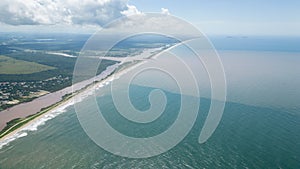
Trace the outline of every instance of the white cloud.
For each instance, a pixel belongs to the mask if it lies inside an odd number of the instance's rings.
[[[128,0],[25,0],[0,0],[0,22],[5,23],[11,25],[46,25],[65,24],[94,25],[98,25],[102,26],[107,23],[117,18],[125,15],[126,16],[140,13],[134,5],[128,5]]]
[[[169,10],[165,8],[161,8],[161,13],[163,14],[170,15],[170,14]]]
[[[138,14],[142,14],[135,6],[131,5],[127,5],[127,7],[128,9],[124,11],[121,11],[121,15],[122,14],[126,16],[134,15]]]

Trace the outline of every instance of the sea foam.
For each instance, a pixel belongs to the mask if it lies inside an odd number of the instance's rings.
[[[52,119],[63,113],[67,111],[67,108],[77,103],[82,101],[89,96],[93,95],[95,92],[95,90],[98,90],[103,87],[108,85],[114,79],[109,78],[100,82],[96,85],[88,89],[81,92],[69,100],[58,106],[46,113],[35,119],[19,129],[16,130],[18,131],[14,133],[5,137],[4,139],[0,140],[0,148],[1,150],[4,146],[9,145],[9,143],[19,138],[27,136],[29,131],[37,131],[39,126],[45,125],[47,121]]]

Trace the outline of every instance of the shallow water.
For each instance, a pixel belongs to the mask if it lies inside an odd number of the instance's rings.
[[[227,102],[222,121],[214,134],[205,144],[198,144],[198,136],[209,107],[210,101],[206,99],[201,99],[201,104],[198,118],[193,128],[186,138],[173,149],[161,155],[145,159],[130,159],[117,156],[105,151],[99,147],[85,134],[78,121],[73,107],[69,107],[66,112],[47,122],[36,131],[28,132],[28,136],[18,139],[1,149],[0,154],[0,168],[164,168],[214,168],[218,167],[223,168],[300,168],[299,148],[300,138],[299,129],[300,131],[300,116],[274,110],[266,108],[262,108],[235,103]],[[124,120],[117,112],[112,103],[112,98],[108,93],[97,97],[99,106],[104,113],[106,118],[115,129],[127,135],[135,135],[135,137],[146,137],[160,132],[166,129],[168,125],[174,120],[180,95],[171,93],[165,91],[169,100],[166,110],[160,119],[160,123],[153,123],[148,126],[137,129],[135,124]],[[149,105],[145,99],[139,99],[148,94],[153,89],[147,87],[133,86],[134,92],[130,93],[134,105],[138,105],[137,108],[146,110]],[[89,110],[89,99],[87,99],[85,104]]]

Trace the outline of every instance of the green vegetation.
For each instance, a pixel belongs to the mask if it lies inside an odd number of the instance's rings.
[[[25,118],[19,118],[9,121],[4,129],[0,131],[0,138],[1,138],[17,129],[34,119],[45,113],[58,106],[66,101],[70,99],[75,95],[85,90],[90,87],[96,83],[100,82],[99,81],[87,85],[84,87],[72,93],[66,94],[62,97],[62,100],[48,107],[42,108],[38,113],[31,115],[30,115]],[[104,80],[106,79],[114,73],[112,73],[102,80]]]
[[[61,56],[47,54],[45,53],[32,53],[24,52],[20,51],[22,52],[16,52],[8,54],[5,55],[13,59],[21,60],[29,62],[34,62],[42,65],[46,65],[50,67],[54,67],[57,69],[51,69],[39,72],[31,73],[30,75],[26,74],[1,74],[0,72],[0,82],[28,82],[45,80],[54,77],[60,76],[67,77],[71,80],[73,75],[74,67],[76,63],[77,58],[73,58]],[[102,71],[106,69],[106,67],[116,63],[116,62],[112,61],[108,61],[104,60],[104,62],[103,60],[98,68],[97,74],[101,73]],[[70,85],[72,81],[68,81],[65,85],[56,88],[55,91],[63,88]],[[99,61],[98,59],[91,59],[91,63],[95,63]],[[81,80],[85,79],[83,75],[83,77]],[[50,90],[44,89],[48,91]]]
[[[0,55],[0,74],[30,74],[44,71],[54,69],[56,68],[50,66],[44,65],[38,63],[25,61],[21,60],[14,59],[6,56]]]
[[[7,131],[15,125],[19,123],[19,122],[23,120],[21,118],[17,118],[15,119],[14,119],[7,123],[7,124],[4,129],[0,132],[0,138],[4,136],[6,131]]]
[[[28,116],[24,118],[20,118],[14,119],[7,123],[6,127],[2,130],[0,132],[0,138],[1,138],[17,129],[30,121],[36,118],[52,109],[58,106],[62,103],[66,101],[72,97],[74,95],[70,94],[72,95],[65,96],[64,99],[59,102],[56,103],[48,107],[44,108],[41,109],[41,111],[35,114]]]

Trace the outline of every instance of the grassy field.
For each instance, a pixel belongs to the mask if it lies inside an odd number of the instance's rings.
[[[30,74],[48,70],[56,69],[55,68],[50,66],[39,64],[40,63],[31,62],[20,60],[15,59],[1,55],[0,56],[0,74]]]

